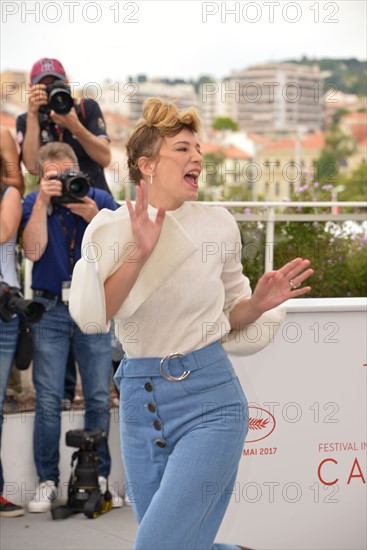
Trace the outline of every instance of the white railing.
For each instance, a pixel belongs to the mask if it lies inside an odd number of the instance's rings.
[[[265,261],[264,270],[268,271],[273,269],[274,256],[274,244],[275,226],[276,222],[333,221],[367,221],[367,212],[342,213],[338,210],[347,208],[355,210],[367,209],[367,202],[347,202],[335,201],[331,202],[313,201],[276,202],[242,201],[203,201],[203,203],[212,206],[220,206],[238,210],[233,214],[237,222],[249,221],[260,221],[264,223],[266,230],[265,245],[268,253],[265,256]],[[293,214],[281,212],[282,209],[289,208],[306,208],[308,207],[324,209],[330,207],[330,213],[323,213],[309,214],[298,212]],[[27,260],[25,267],[25,286],[24,290],[25,298],[32,298],[31,283],[31,278],[32,262]],[[245,213],[244,210],[247,209],[256,209],[260,208],[266,211]],[[123,204],[122,200],[119,204]]]
[[[273,269],[274,258],[275,232],[275,223],[280,222],[331,221],[367,221],[367,212],[343,213],[339,212],[339,208],[353,208],[354,210],[367,209],[367,202],[352,202],[332,201],[328,202],[318,201],[261,202],[257,201],[232,201],[214,202],[205,202],[203,203],[214,206],[222,206],[234,209],[240,209],[233,214],[237,222],[249,221],[260,221],[264,223],[266,232],[265,237],[265,244],[266,250],[264,271],[268,271]],[[280,209],[289,208],[308,208],[306,207],[319,208],[330,208],[330,213],[318,213],[314,214],[298,212],[292,214],[279,211]],[[239,210],[251,209],[258,209],[259,207],[266,212],[242,212]]]

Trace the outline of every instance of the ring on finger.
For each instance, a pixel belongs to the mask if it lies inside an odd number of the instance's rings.
[[[294,283],[292,279],[288,279],[290,280],[288,281],[290,285],[292,291],[293,290],[294,290],[300,287],[300,284],[298,284],[298,285]]]

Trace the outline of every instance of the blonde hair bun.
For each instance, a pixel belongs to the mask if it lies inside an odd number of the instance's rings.
[[[165,101],[158,97],[152,97],[144,102],[142,116],[143,120],[148,127],[156,127],[164,133],[170,133],[170,129],[174,131],[179,123],[189,127],[192,131],[196,132],[199,130],[200,124],[199,118],[195,109],[191,107],[188,111],[181,113],[179,112],[175,104]]]

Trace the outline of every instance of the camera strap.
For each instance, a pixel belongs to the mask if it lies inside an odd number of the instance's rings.
[[[60,125],[55,124],[55,129],[58,139],[58,141],[62,142],[63,140],[63,134],[64,130],[63,127],[58,126]]]
[[[74,255],[76,240],[76,234],[77,226],[76,222],[75,215],[73,215],[74,225],[71,236],[69,233],[63,216],[58,206],[59,205],[54,205],[54,209],[57,216],[58,217],[64,233],[68,241],[69,252],[69,256],[70,276],[72,275],[75,264],[75,260]]]
[[[48,114],[44,113],[39,113],[40,137],[42,145],[48,144],[48,143],[56,141],[63,141],[63,130],[50,119]]]

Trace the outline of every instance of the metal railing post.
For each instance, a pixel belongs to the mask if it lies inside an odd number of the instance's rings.
[[[265,247],[265,272],[273,270],[274,262],[274,243],[275,223],[274,208],[269,206],[267,214],[266,226]]]

